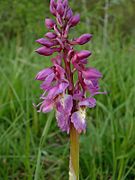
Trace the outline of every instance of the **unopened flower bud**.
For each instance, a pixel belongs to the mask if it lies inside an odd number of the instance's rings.
[[[57,10],[58,14],[62,17],[64,13],[64,7],[62,3],[59,3],[57,6]]]
[[[78,14],[74,16],[71,18],[70,25],[70,27],[76,26],[79,22],[80,20],[80,15]]]
[[[91,52],[87,50],[83,50],[78,53],[77,54],[77,55],[79,59],[83,59],[88,58],[91,54]]]
[[[88,42],[88,40],[89,42],[92,37],[92,35],[90,34],[83,34],[83,35],[76,39],[76,42],[81,45],[82,45]]]
[[[63,1],[63,0],[57,0],[57,5],[64,2]]]
[[[41,38],[37,40],[36,41],[36,42],[42,45],[47,47],[51,47],[57,45],[58,44],[57,41],[52,41],[52,42],[46,39],[42,38]]]
[[[53,50],[49,48],[45,47],[41,47],[37,49],[36,52],[41,55],[45,56],[49,56],[53,54]]]
[[[52,19],[46,18],[45,20],[45,24],[48,29],[53,29],[55,24],[55,23]]]
[[[68,0],[64,0],[63,3],[64,7],[68,7]]]
[[[53,52],[60,52],[62,50],[61,47],[53,47],[55,48],[51,48]]]
[[[54,39],[58,36],[56,34],[52,32],[49,32],[45,34],[45,38],[46,37],[50,39]]]
[[[69,8],[66,15],[66,19],[69,20],[70,20],[73,15],[73,13],[71,9],[72,8]]]
[[[57,4],[56,4],[55,0],[51,0],[50,3],[50,11],[55,17],[56,15],[56,8]]]

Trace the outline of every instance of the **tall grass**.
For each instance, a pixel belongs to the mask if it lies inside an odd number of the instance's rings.
[[[32,51],[35,49],[34,40],[27,37],[22,44],[19,39],[14,39],[8,43],[5,38],[0,48],[1,49],[0,60],[0,132],[0,180],[18,179],[37,180],[68,180],[68,165],[69,143],[69,138],[66,134],[62,134],[57,127],[54,114],[38,114],[31,103],[38,103],[40,94],[39,83],[33,80],[38,70],[50,65],[50,59],[38,56]],[[93,55],[89,60],[90,64],[96,67],[102,71],[104,75],[104,79],[100,85],[109,93],[105,96],[101,95],[97,96],[98,104],[94,110],[88,110],[87,126],[87,134],[81,136],[80,143],[80,179],[84,180],[131,180],[135,179],[135,105],[135,60],[134,45],[132,40],[127,43],[121,40],[117,32],[107,43],[104,47],[101,34],[97,32],[90,45],[85,47],[92,50]]]

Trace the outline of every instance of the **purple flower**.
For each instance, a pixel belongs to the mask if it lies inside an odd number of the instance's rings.
[[[74,46],[78,45],[82,45],[90,41],[93,35],[87,33],[80,36],[79,38],[69,39],[68,36],[70,29],[78,24],[80,20],[80,15],[78,14],[74,15],[71,9],[68,4],[68,0],[50,0],[50,12],[55,16],[55,20],[46,17],[45,24],[48,30],[52,30],[45,34],[45,38],[41,38],[35,41],[43,46],[39,47],[36,51],[37,53],[44,56],[50,56],[55,53],[57,54],[50,59],[53,65],[49,67],[42,70],[37,74],[36,79],[42,82],[40,88],[44,91],[40,98],[42,102],[38,106],[38,112],[46,113],[54,109],[56,110],[56,117],[58,125],[61,131],[69,133],[71,122],[79,133],[86,132],[86,108],[93,108],[96,106],[96,102],[95,95],[105,93],[100,91],[99,81],[102,77],[102,75],[97,69],[90,67],[86,67],[88,60],[88,58],[91,54],[91,52],[87,50],[75,51]],[[75,79],[74,76],[77,76],[77,82],[74,82]],[[87,94],[91,94],[88,97]]]

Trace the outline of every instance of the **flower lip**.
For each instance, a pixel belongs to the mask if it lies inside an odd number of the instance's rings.
[[[84,108],[80,108],[79,110],[73,113],[71,117],[71,121],[74,125],[74,126],[78,132],[79,134],[83,132],[85,133],[86,129],[86,118],[85,120],[86,116],[86,112]]]

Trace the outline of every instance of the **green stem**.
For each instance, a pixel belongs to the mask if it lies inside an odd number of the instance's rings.
[[[69,180],[79,180],[79,135],[75,128],[74,128],[73,124],[71,124],[70,131],[70,158],[69,173]]]

